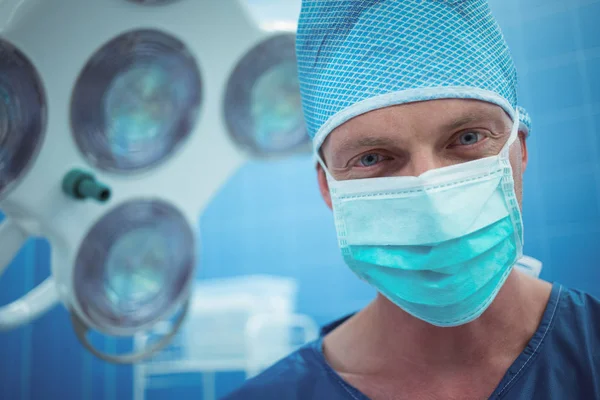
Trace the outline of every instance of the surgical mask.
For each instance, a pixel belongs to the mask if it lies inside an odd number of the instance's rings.
[[[327,172],[339,243],[345,262],[357,275],[406,312],[433,325],[447,327],[462,325],[479,317],[489,306],[506,280],[516,261],[522,257],[523,227],[519,204],[515,195],[512,169],[509,160],[509,148],[518,136],[519,119],[516,115],[510,137],[498,155],[429,171],[417,177],[390,177],[337,181]]]

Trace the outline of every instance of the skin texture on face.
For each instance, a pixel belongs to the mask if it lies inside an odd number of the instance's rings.
[[[396,176],[418,176],[430,170],[497,155],[509,138],[513,122],[503,109],[493,104],[475,100],[453,99],[442,99],[394,106],[375,110],[353,118],[332,131],[321,148],[321,156],[334,180],[361,179]],[[519,137],[510,148],[510,161],[512,166],[516,195],[520,205],[522,201],[522,176],[527,164],[527,150],[524,132],[519,132]],[[332,207],[325,171],[319,164],[317,168],[320,191],[327,205]]]

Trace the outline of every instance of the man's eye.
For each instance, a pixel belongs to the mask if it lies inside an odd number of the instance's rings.
[[[365,155],[360,158],[359,162],[359,166],[365,167],[369,167],[375,165],[381,161],[382,161],[383,157],[380,155],[375,153],[371,153]]]
[[[458,144],[467,146],[469,145],[473,145],[479,142],[483,137],[484,136],[480,133],[476,132],[465,132],[459,136],[458,140]]]

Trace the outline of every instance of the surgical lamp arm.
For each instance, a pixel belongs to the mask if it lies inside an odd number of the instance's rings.
[[[46,280],[19,299],[7,305],[0,307],[0,331],[9,330],[30,322],[56,305],[59,299],[54,282],[52,278],[47,278]],[[10,264],[23,245],[30,236],[24,230],[10,219],[6,219],[0,226],[0,275]]]
[[[0,307],[0,331],[9,330],[28,323],[40,316],[57,304],[59,299],[55,284],[52,278],[47,278],[46,280],[19,299],[7,305]]]
[[[0,276],[12,261],[29,237],[28,233],[23,230],[20,226],[9,219],[7,219],[0,224]]]

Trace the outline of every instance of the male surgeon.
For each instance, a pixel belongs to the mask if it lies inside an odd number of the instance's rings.
[[[543,400],[600,399],[600,302],[587,294],[527,276],[513,267],[523,254],[522,177],[527,164],[528,116],[517,104],[517,76],[509,50],[485,0],[305,0],[302,5],[297,38],[297,55],[305,117],[318,163],[318,183],[324,201],[332,209],[341,253],[350,270],[378,291],[376,299],[360,312],[324,327],[322,337],[284,359],[228,397],[232,400],[305,400],[538,399]]]

